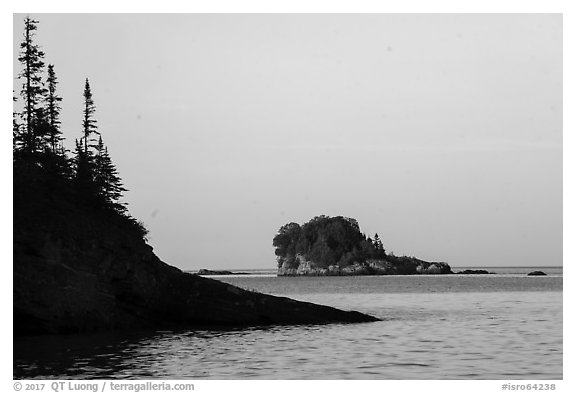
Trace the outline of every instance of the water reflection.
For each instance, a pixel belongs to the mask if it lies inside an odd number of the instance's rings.
[[[210,372],[205,367],[217,357],[226,355],[232,347],[255,345],[266,336],[275,335],[280,331],[285,333],[294,330],[303,331],[303,337],[320,330],[320,326],[301,325],[284,327],[257,327],[220,330],[176,330],[148,331],[50,336],[14,337],[14,376],[23,379],[45,378],[58,379],[111,378],[156,378],[160,375],[173,375],[176,371],[180,378],[195,378],[210,377]],[[262,369],[257,365],[251,365],[247,369]],[[279,343],[289,344],[286,340],[278,339]],[[250,360],[239,358],[238,362]],[[179,364],[184,367],[174,367]]]

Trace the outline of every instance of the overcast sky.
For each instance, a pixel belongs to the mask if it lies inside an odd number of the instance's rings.
[[[355,217],[366,234],[378,232],[387,250],[460,266],[562,265],[562,18],[560,14],[469,14],[366,14],[311,15],[189,14],[33,14],[40,21],[36,39],[46,53],[45,62],[54,64],[63,101],[62,128],[70,148],[81,133],[83,79],[90,78],[99,128],[129,192],[125,195],[132,215],[144,221],[151,232],[149,241],[160,258],[183,269],[214,268],[275,268],[272,239],[281,225],[292,221],[302,223],[319,214]],[[21,68],[17,61],[18,44],[22,39],[24,15],[14,15],[14,77]]]

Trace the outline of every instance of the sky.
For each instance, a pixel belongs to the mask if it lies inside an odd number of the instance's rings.
[[[161,259],[184,270],[266,268],[276,267],[272,239],[282,225],[293,221],[301,224],[318,215],[355,217],[366,235],[378,233],[388,251],[458,266],[562,266],[562,16],[558,14],[31,14],[39,22],[36,41],[46,53],[45,63],[54,65],[62,98],[62,129],[70,149],[81,131],[84,78],[90,78],[99,130],[128,190],[125,200],[132,215],[142,220],[150,231],[149,243]],[[14,14],[13,89],[20,91],[18,52],[25,14]]]

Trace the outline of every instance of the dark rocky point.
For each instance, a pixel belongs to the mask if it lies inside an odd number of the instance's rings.
[[[39,167],[28,166],[29,173],[23,170],[14,178],[13,295],[14,335],[32,334],[89,332],[118,329],[193,328],[201,326],[228,326],[378,321],[375,317],[352,311],[342,311],[334,308],[248,291],[214,280],[186,273],[161,261],[143,238],[141,229],[130,220],[109,210],[89,207],[79,199],[69,181],[46,178]]]

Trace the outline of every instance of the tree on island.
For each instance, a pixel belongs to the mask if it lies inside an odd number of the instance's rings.
[[[125,191],[127,191],[123,186],[117,170],[110,157],[107,147],[103,143],[101,135],[96,148],[96,154],[94,160],[94,179],[98,195],[104,204],[111,207],[115,210],[120,211],[125,211],[126,209],[125,205],[119,202],[120,199]]]
[[[28,16],[25,20],[24,40],[20,45],[21,51],[18,59],[24,68],[18,76],[18,79],[23,79],[22,88],[20,94],[24,101],[24,108],[22,114],[25,120],[25,127],[20,131],[21,133],[17,139],[22,145],[24,152],[31,154],[35,154],[42,145],[42,138],[43,138],[41,126],[43,121],[43,113],[42,109],[39,105],[44,99],[46,92],[42,79],[42,75],[44,68],[44,53],[37,44],[34,43],[35,32],[37,28],[38,21],[32,19]]]
[[[63,147],[60,128],[59,129],[60,102],[62,98],[57,95],[56,90],[57,81],[53,65],[48,65],[48,73],[45,84],[43,79],[44,65],[44,53],[34,41],[38,21],[32,19],[28,16],[25,20],[24,39],[20,46],[20,53],[18,59],[23,67],[17,78],[22,80],[22,88],[20,92],[23,102],[23,109],[19,116],[24,120],[24,124],[17,123],[14,111],[13,128],[13,154],[15,159],[19,156],[25,156],[29,158],[28,162],[39,164],[50,173],[69,177],[71,173],[70,166]]]
[[[377,233],[375,233],[374,240],[374,245],[378,251],[384,252],[385,251],[383,245],[383,244]]]
[[[97,129],[97,123],[95,119],[94,120],[95,107],[92,95],[91,89],[88,78],[86,78],[84,90],[83,95],[84,99],[83,120],[83,136],[81,139],[83,142],[84,148],[84,152],[88,157],[92,153],[87,149],[90,147],[96,146],[90,142],[97,142],[92,136],[94,134],[100,134]]]
[[[86,78],[83,96],[84,100],[83,119],[83,133],[80,141],[76,140],[76,182],[81,193],[93,198],[95,203],[121,213],[126,211],[125,205],[119,201],[126,190],[123,186],[117,170],[108,152],[108,148],[104,145],[101,134],[98,130],[97,123],[94,116],[96,110],[90,85],[88,78]],[[98,134],[98,141],[93,137]]]
[[[94,117],[95,107],[88,78],[86,78],[83,94],[84,102],[82,128],[82,136],[80,140],[76,140],[75,173],[75,181],[80,194],[94,201],[98,200],[98,190],[95,181],[95,156],[92,150],[96,147],[95,140],[92,135],[99,134]]]
[[[44,102],[45,105],[42,111],[42,135],[44,136],[43,143],[43,153],[41,160],[48,171],[59,174],[67,178],[72,177],[72,171],[69,160],[66,154],[66,150],[64,146],[64,142],[60,128],[61,97],[57,93],[57,87],[58,81],[52,63],[47,66],[47,74],[46,83],[47,87]]]
[[[48,88],[47,89],[47,95],[45,99],[46,105],[46,111],[47,121],[49,128],[49,145],[52,152],[59,154],[62,141],[60,126],[60,114],[61,108],[60,103],[62,99],[56,92],[56,86],[58,83],[56,75],[54,71],[54,66],[49,63],[47,70],[48,74],[47,81]]]

